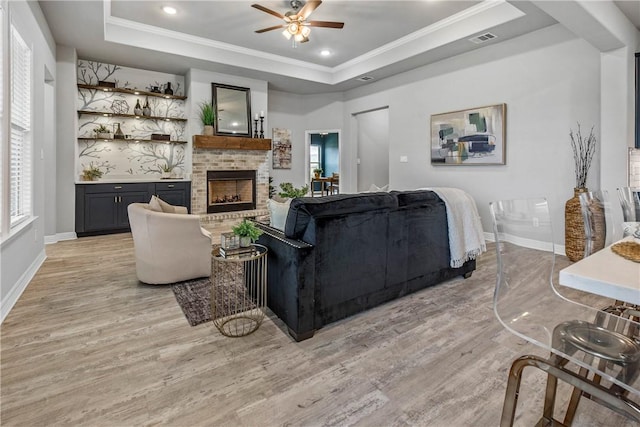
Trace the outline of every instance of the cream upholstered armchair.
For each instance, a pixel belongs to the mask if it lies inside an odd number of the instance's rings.
[[[164,284],[177,282],[210,275],[212,242],[210,233],[200,227],[199,217],[195,215],[189,215],[184,207],[162,204],[165,211],[167,206],[176,213],[159,212],[150,209],[148,203],[133,203],[128,206],[128,214],[134,243],[136,262],[136,271],[138,279],[142,282],[150,284]]]

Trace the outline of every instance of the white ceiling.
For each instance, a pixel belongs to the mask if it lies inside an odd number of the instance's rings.
[[[270,88],[303,94],[341,91],[367,84],[356,79],[364,75],[379,79],[481,47],[467,40],[489,30],[498,38],[487,43],[498,43],[557,22],[528,1],[451,1],[441,0],[403,1],[353,0],[347,1],[325,0],[308,19],[345,22],[344,29],[312,28],[309,42],[294,49],[278,30],[256,35],[255,30],[276,25],[282,22],[278,18],[251,7],[254,2],[283,14],[290,9],[289,1],[249,1],[237,0],[215,1],[60,1],[40,0],[40,4],[57,44],[76,47],[79,58],[184,75],[190,67],[269,81]],[[160,9],[165,5],[174,6],[178,11],[177,15],[168,16]],[[319,55],[320,50],[327,48],[334,54],[327,59]],[[624,3],[640,4],[639,0]]]

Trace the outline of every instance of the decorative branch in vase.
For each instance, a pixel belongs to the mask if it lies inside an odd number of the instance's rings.
[[[586,138],[582,135],[580,123],[576,132],[571,129],[569,135],[574,160],[576,184],[574,190],[574,196],[565,203],[565,248],[566,256],[572,261],[578,261],[584,257],[585,243],[585,233],[584,224],[579,197],[580,193],[587,192],[586,184],[589,170],[596,150],[597,140],[594,134],[594,128],[592,127],[589,134]]]
[[[586,188],[587,177],[595,152],[597,141],[593,133],[594,128],[592,126],[588,137],[584,138],[581,133],[581,128],[578,122],[578,131],[574,134],[573,130],[570,130],[571,146],[573,153],[575,166],[576,188]]]

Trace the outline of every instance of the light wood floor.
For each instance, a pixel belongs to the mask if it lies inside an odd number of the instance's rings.
[[[508,367],[517,355],[541,352],[505,331],[494,317],[491,306],[496,264],[493,248],[478,260],[478,270],[467,280],[455,279],[322,328],[313,338],[296,344],[286,333],[281,322],[271,314],[257,332],[244,338],[224,338],[210,323],[190,328],[168,286],[145,286],[136,281],[131,234],[78,239],[47,246],[47,260],[1,327],[1,425],[6,426],[135,426],[158,425],[185,426],[498,426]],[[544,376],[530,373],[523,387],[518,425],[534,425],[539,413]],[[575,426],[634,425],[583,398]]]

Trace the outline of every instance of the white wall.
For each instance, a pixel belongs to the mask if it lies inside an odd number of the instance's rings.
[[[272,169],[273,184],[278,190],[280,182],[291,182],[296,187],[304,186],[307,179],[305,172],[305,131],[310,130],[316,131],[325,130],[343,130],[343,94],[337,93],[310,95],[300,95],[277,91],[269,91],[269,107],[268,112],[270,119],[270,127],[264,133],[271,137],[271,128],[284,128],[292,130],[292,169]],[[341,154],[340,165],[342,171],[344,155],[343,151],[344,134],[340,134],[343,139],[339,141]]]
[[[27,44],[31,47],[33,55],[33,66],[34,88],[32,95],[33,109],[32,133],[33,143],[33,207],[35,219],[12,234],[0,243],[0,318],[3,320],[45,258],[44,247],[44,220],[45,210],[49,208],[44,204],[45,181],[54,178],[45,175],[45,160],[40,154],[48,151],[45,142],[55,136],[45,134],[44,121],[37,119],[55,113],[55,105],[46,105],[45,100],[45,80],[55,79],[55,53],[50,48],[54,43],[47,28],[41,29],[38,24],[38,20],[33,13],[42,14],[37,4],[28,5],[26,1],[13,1],[7,3],[14,24]],[[49,76],[45,76],[45,69],[49,70]]]
[[[600,53],[587,42],[576,37],[559,24],[515,39],[487,47],[414,70],[342,94],[319,95],[299,95],[269,91],[269,112],[272,126],[293,129],[293,169],[272,171],[275,183],[289,181],[298,186],[304,184],[304,129],[343,128],[341,144],[342,192],[356,192],[357,129],[355,113],[389,106],[389,181],[391,189],[408,189],[429,186],[459,187],[469,192],[476,199],[486,233],[491,231],[488,202],[500,198],[547,196],[550,200],[557,242],[562,243],[564,239],[564,204],[572,195],[575,184],[573,160],[569,142],[569,132],[579,121],[584,129],[595,125],[596,136],[600,138]],[[507,165],[501,166],[434,166],[430,164],[429,135],[430,115],[438,113],[500,103],[507,103]],[[587,184],[597,189],[600,179],[600,161],[596,157]],[[408,163],[400,163],[400,156],[408,156]],[[335,117],[340,110],[343,117]]]
[[[64,238],[73,238],[75,234],[75,166],[77,139],[77,110],[76,106],[77,94],[77,58],[75,49],[67,46],[56,46],[56,68],[58,78],[56,84],[56,99],[57,113],[56,126],[57,138],[56,155],[57,165],[55,179],[57,190],[55,212],[57,226],[55,235],[49,236],[49,240],[54,241]]]
[[[390,163],[390,186],[394,189],[408,189],[429,186],[458,187],[470,193],[476,200],[485,231],[491,231],[488,202],[500,198],[547,196],[550,200],[557,241],[562,243],[564,232],[564,202],[573,195],[574,173],[568,133],[578,122],[588,128],[595,124],[595,133],[599,135],[600,56],[598,50],[558,25],[513,40],[490,46],[393,77],[346,93],[345,116],[357,112],[389,105]],[[430,118],[432,114],[500,103],[507,103],[506,166],[434,166],[430,165],[429,132]],[[597,158],[588,182],[597,182],[599,165]],[[400,156],[408,156],[409,163],[399,163]],[[355,157],[349,162],[355,167]]]
[[[202,134],[203,127],[199,118],[199,105],[203,102],[212,103],[212,83],[217,83],[249,88],[250,90],[251,100],[252,136],[254,127],[253,119],[255,114],[265,110],[265,120],[263,124],[265,132],[265,138],[270,138],[270,132],[267,131],[270,120],[270,115],[268,111],[268,96],[267,81],[252,79],[219,73],[196,69],[190,69],[185,77],[185,93],[188,98],[186,102],[186,112],[189,120],[186,134],[189,141],[185,163],[189,169],[192,162],[191,154],[192,142],[192,135]]]

